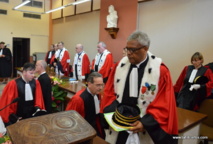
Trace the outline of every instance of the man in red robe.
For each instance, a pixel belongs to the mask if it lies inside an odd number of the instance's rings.
[[[105,84],[107,80],[109,75],[114,62],[113,63],[113,58],[112,53],[109,52],[106,48],[106,44],[103,42],[99,42],[97,46],[97,50],[98,52],[95,57],[95,58],[92,62],[92,71],[96,71],[102,74],[104,81]]]
[[[148,51],[149,47],[150,41],[148,37],[144,32],[136,31],[130,35],[128,39],[126,48],[127,56],[122,58],[119,62],[112,70],[109,77],[104,90],[104,94],[103,98],[101,102],[101,112],[105,113],[114,111],[118,103],[137,105],[141,109],[140,119],[131,125],[134,127],[129,129],[131,132],[139,134],[140,143],[143,143],[143,136],[151,137],[150,141],[151,141],[157,144],[176,144],[177,140],[173,139],[173,135],[178,135],[178,123],[176,111],[176,106],[174,92],[171,79],[169,70],[162,62],[161,58],[156,57]],[[115,136],[113,143],[120,144],[124,144],[129,141],[130,135],[126,131],[118,132],[112,130],[108,137],[112,140]]]
[[[23,70],[22,77],[13,80],[8,83],[5,87],[3,91],[2,95],[0,99],[0,107],[2,110],[1,112],[0,110],[0,114],[6,126],[16,122],[21,119],[24,119],[32,117],[32,116],[37,110],[41,109],[45,109],[40,83],[36,80],[34,78],[35,65],[31,63],[25,63],[23,67]],[[12,103],[16,98],[16,102]]]
[[[73,77],[77,79],[78,80],[86,80],[88,76],[88,75],[90,72],[90,62],[88,56],[83,50],[83,45],[81,44],[77,44],[76,47],[76,53],[74,58],[73,69]]]
[[[55,54],[51,59],[51,63],[50,61],[51,65],[53,62],[53,64],[56,68],[56,73],[58,73],[60,75],[69,76],[69,72],[70,58],[68,50],[64,47],[64,43],[63,42],[59,42],[57,46],[58,46],[59,49],[55,52]]]
[[[100,123],[100,117],[99,113],[100,111],[100,107],[98,95],[102,92],[104,86],[103,79],[101,74],[97,72],[92,72],[88,77],[87,81],[88,83],[88,87],[85,89],[81,90],[74,95],[69,102],[66,108],[66,110],[76,110],[81,116],[85,118],[85,119],[96,131],[98,136],[102,137],[103,139],[105,136],[104,131],[101,126]]]

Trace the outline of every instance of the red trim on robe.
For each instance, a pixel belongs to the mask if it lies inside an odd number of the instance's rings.
[[[107,78],[109,75],[114,62],[113,61],[113,57],[111,53],[109,53],[106,57],[105,61],[103,65],[99,71],[98,71],[101,75],[102,73],[103,78]],[[93,59],[92,64],[92,68],[94,71],[95,67],[95,59]]]
[[[2,108],[7,105],[11,103],[14,99],[18,97],[18,91],[15,80],[12,80],[7,84],[3,90],[2,95],[0,99],[0,108]],[[45,109],[44,103],[43,101],[43,97],[40,85],[40,84],[36,79],[36,89],[34,99],[35,97],[35,102],[34,106],[37,106],[41,108],[41,109]],[[13,113],[16,114],[17,108],[17,103],[13,103],[15,104],[12,104],[6,108],[4,110],[0,111],[0,114],[4,122],[7,123],[9,122],[9,115]]]
[[[178,134],[178,123],[175,98],[174,93],[174,92],[170,75],[169,70],[163,65],[161,65],[160,70],[160,77],[158,87],[159,85],[159,90],[154,101],[147,107],[147,114],[151,114],[154,118],[160,125],[160,126],[166,133],[176,135]],[[107,82],[104,90],[104,94],[103,98],[101,102],[101,113],[103,113],[103,109],[107,106],[111,104],[116,98],[114,90],[114,77],[116,69],[118,63],[113,67]]]
[[[66,111],[70,110],[74,110],[78,112],[84,119],[85,117],[84,106],[84,102],[82,98],[80,97],[81,93],[86,89],[83,89],[79,91],[72,97],[67,105],[66,109],[65,109]]]
[[[176,84],[174,86],[174,91],[177,93],[179,93],[182,88],[184,84],[184,80],[186,76],[186,74],[188,70],[188,66],[185,66],[176,82]],[[211,95],[211,91],[213,87],[213,74],[211,70],[212,69],[207,69],[204,75],[205,76],[209,79],[209,82],[205,84],[206,88],[206,95],[207,93],[206,97],[210,96]]]

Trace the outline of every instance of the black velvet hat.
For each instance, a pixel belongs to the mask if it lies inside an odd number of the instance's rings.
[[[119,104],[116,109],[114,115],[113,113],[112,120],[113,124],[114,124],[120,127],[126,128],[131,127],[130,124],[134,123],[136,121],[140,118],[140,109],[135,105]]]
[[[210,80],[205,76],[199,76],[195,78],[194,81],[195,84],[201,84],[201,85],[206,83]]]

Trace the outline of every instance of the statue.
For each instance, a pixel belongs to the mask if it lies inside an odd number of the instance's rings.
[[[118,11],[114,10],[114,6],[112,5],[110,5],[108,11],[109,11],[109,15],[107,15],[107,28],[113,28],[111,27],[117,28],[117,21],[118,19],[117,12]]]

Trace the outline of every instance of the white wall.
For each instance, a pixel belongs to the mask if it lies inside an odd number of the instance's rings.
[[[97,43],[99,39],[99,18],[100,12],[98,11],[93,11],[93,12],[81,14],[64,18],[53,20],[53,43],[56,43],[60,41],[63,41],[70,54],[71,58],[71,63],[73,63],[74,56],[75,52],[75,48],[76,44],[80,43],[84,45],[84,50],[88,55],[91,61],[95,56],[97,52]]]
[[[143,31],[147,33],[150,37],[151,41],[150,51],[157,56],[162,58],[165,64],[167,65],[171,72],[173,83],[175,83],[184,66],[191,64],[190,59],[193,54],[198,51],[202,53],[204,57],[204,64],[206,64],[213,61],[213,14],[213,0],[152,0],[154,1],[144,2],[139,4],[138,19],[138,29]]]
[[[22,0],[10,0],[9,3],[0,2],[0,9],[3,9],[8,11],[8,15],[0,15],[0,41],[4,41],[7,44],[9,44],[9,48],[12,50],[13,45],[12,44],[13,37],[28,38],[30,38],[30,53],[32,56],[32,53],[37,52],[46,52],[49,48],[48,44],[49,36],[49,16],[50,15],[46,14],[41,15],[41,19],[24,18],[23,16],[23,12],[15,11],[11,9],[22,2]],[[36,8],[28,7],[24,6],[19,9],[26,10],[35,11],[39,12],[43,12],[45,10],[42,8]],[[47,1],[46,4],[46,8],[49,8],[49,1]],[[42,1],[44,0],[39,0]]]

